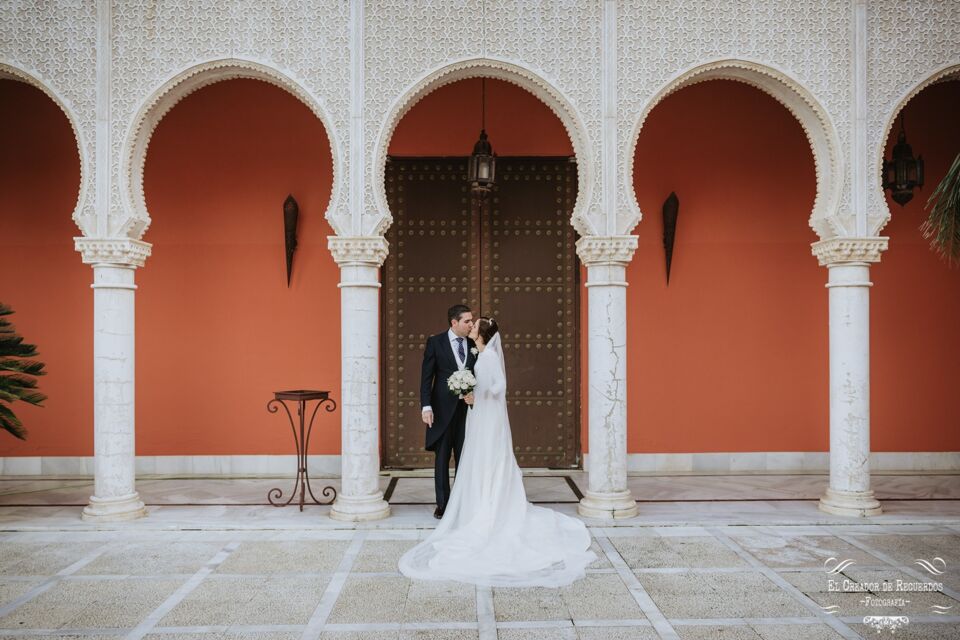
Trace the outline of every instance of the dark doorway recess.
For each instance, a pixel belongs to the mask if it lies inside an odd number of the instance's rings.
[[[426,338],[445,329],[446,308],[460,302],[470,305],[475,313],[494,317],[501,326],[509,389],[508,401],[515,452],[521,467],[577,468],[580,464],[579,266],[575,251],[576,233],[569,222],[577,196],[577,166],[568,157],[503,157],[497,159],[497,184],[485,204],[472,200],[466,179],[467,157],[390,157],[386,169],[386,192],[394,222],[386,234],[391,250],[384,266],[382,295],[383,431],[382,466],[390,469],[433,467],[433,454],[424,450],[424,427],[420,419],[419,383],[423,349]]]

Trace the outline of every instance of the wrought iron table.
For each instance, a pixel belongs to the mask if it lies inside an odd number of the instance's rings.
[[[321,502],[314,496],[310,483],[307,460],[309,441],[315,416],[320,407],[324,405],[326,412],[333,412],[336,408],[336,402],[329,397],[329,391],[305,390],[275,391],[275,398],[268,402],[267,409],[269,413],[277,413],[281,405],[286,412],[293,432],[297,454],[297,473],[294,486],[290,496],[285,502],[281,502],[283,494],[281,489],[273,488],[268,493],[268,500],[273,506],[280,507],[290,504],[296,496],[299,486],[299,508],[303,511],[306,493],[317,504],[332,504],[336,496],[336,489],[332,486],[324,487],[321,493],[324,497],[330,497],[329,502]],[[299,431],[290,410],[285,401],[296,401]],[[312,411],[308,424],[305,418],[307,404],[313,400],[318,400]]]

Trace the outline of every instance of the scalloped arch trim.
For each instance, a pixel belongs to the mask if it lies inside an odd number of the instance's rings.
[[[560,120],[571,142],[577,162],[578,174],[578,192],[571,222],[580,235],[593,235],[593,225],[586,215],[592,194],[595,173],[589,140],[582,119],[572,102],[542,77],[531,70],[511,62],[488,58],[473,58],[444,65],[426,74],[409,87],[390,107],[375,143],[372,185],[378,216],[373,228],[364,231],[378,235],[383,235],[393,221],[386,198],[385,167],[390,141],[399,122],[420,100],[440,87],[465,79],[486,77],[509,82],[531,93],[547,106]]]
[[[84,219],[82,213],[89,191],[90,174],[89,163],[83,138],[77,123],[77,118],[68,104],[48,83],[42,80],[36,75],[9,64],[0,62],[0,80],[10,80],[22,82],[38,89],[54,102],[65,115],[73,133],[80,162],[80,177],[77,202],[71,216],[81,233],[88,235],[95,233],[95,220]]]
[[[928,76],[905,92],[897,102],[894,108],[887,116],[879,139],[880,143],[873,158],[870,183],[875,195],[879,194],[879,202],[883,203],[883,212],[880,218],[871,222],[870,231],[870,236],[877,236],[890,220],[892,215],[886,200],[882,186],[882,165],[886,144],[898,116],[911,100],[929,86],[946,81],[960,81],[960,62],[954,62],[939,69]]]
[[[752,61],[735,59],[724,59],[699,64],[675,76],[646,104],[632,130],[624,164],[625,174],[621,178],[633,216],[624,232],[630,232],[642,217],[633,186],[634,159],[642,128],[651,111],[668,96],[688,86],[713,80],[729,80],[745,83],[762,91],[776,100],[788,110],[800,124],[809,143],[814,159],[816,179],[816,195],[809,222],[810,227],[822,240],[844,234],[843,227],[838,218],[838,211],[844,179],[843,160],[836,131],[824,108],[816,101],[810,91],[781,71],[767,65]]]
[[[146,205],[143,183],[145,162],[150,141],[156,128],[165,115],[178,103],[192,93],[218,82],[236,79],[251,79],[268,83],[293,95],[311,110],[324,126],[330,146],[333,175],[331,197],[324,217],[337,229],[336,220],[331,214],[336,208],[340,200],[342,176],[340,144],[329,115],[321,101],[284,71],[264,63],[239,59],[221,59],[197,64],[178,73],[165,82],[146,99],[137,111],[128,131],[122,148],[120,178],[123,203],[128,216],[113,226],[113,234],[141,240],[151,221]]]

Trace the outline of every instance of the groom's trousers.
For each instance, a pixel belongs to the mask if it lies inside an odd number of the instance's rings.
[[[435,466],[435,480],[436,504],[441,510],[445,509],[451,492],[449,473],[449,465],[452,452],[455,459],[455,469],[457,469],[461,458],[464,439],[467,407],[464,403],[460,402],[458,408],[445,432],[438,442],[435,451],[436,455]]]

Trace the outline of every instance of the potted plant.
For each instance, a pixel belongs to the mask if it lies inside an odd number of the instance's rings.
[[[24,343],[22,337],[18,335],[7,317],[13,314],[13,310],[0,302],[0,427],[19,439],[26,439],[26,430],[9,405],[18,400],[41,407],[46,396],[36,390],[36,376],[45,375],[44,363],[34,360],[37,354],[35,345]]]

